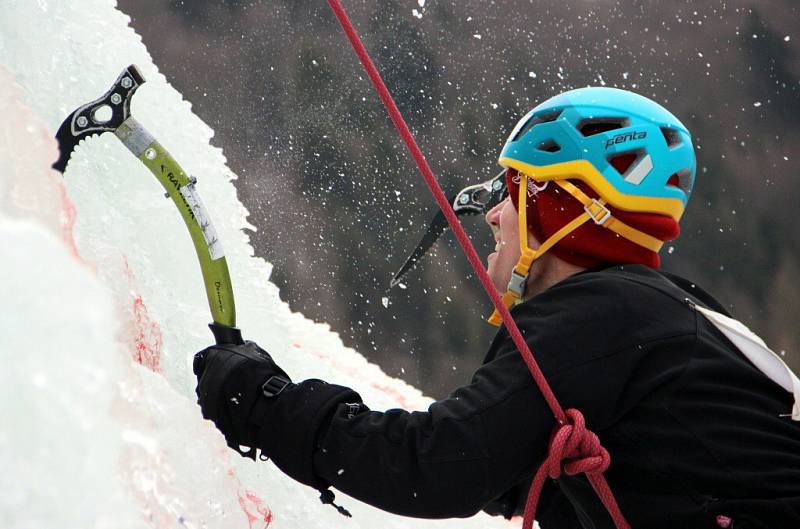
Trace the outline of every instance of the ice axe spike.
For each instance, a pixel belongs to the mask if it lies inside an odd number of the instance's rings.
[[[467,186],[450,198],[450,202],[457,217],[468,215],[484,215],[506,197],[507,191],[504,178],[506,170],[504,170],[488,181],[473,185]],[[423,237],[390,282],[390,289],[398,285],[406,274],[423,258],[449,226],[441,210],[436,213]]]
[[[132,64],[122,72],[111,87],[103,96],[78,108],[67,117],[56,134],[60,150],[60,157],[53,167],[64,174],[74,150],[84,139],[107,132],[113,132],[131,152],[146,166],[162,185],[180,213],[190,233],[199,262],[205,286],[206,294],[213,321],[209,326],[217,343],[243,343],[241,332],[235,325],[235,307],[230,277],[225,256],[215,229],[195,187],[197,180],[189,176],[171,156],[131,114],[130,103],[135,92],[145,81],[137,67]],[[106,120],[100,113],[105,108],[109,108],[112,116]]]

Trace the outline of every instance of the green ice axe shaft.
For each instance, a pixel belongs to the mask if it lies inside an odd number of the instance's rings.
[[[85,138],[106,132],[113,132],[122,142],[154,175],[178,209],[190,233],[199,262],[213,323],[209,325],[217,343],[243,343],[240,330],[236,326],[235,306],[229,271],[222,247],[207,211],[200,198],[196,188],[196,179],[188,176],[176,161],[130,113],[130,100],[135,92],[145,81],[136,67],[131,65],[121,74],[108,92],[100,98],[77,109],[62,124],[57,134],[62,156],[53,166],[63,173],[74,149]],[[111,118],[103,120],[99,115],[104,108],[107,115],[111,111]]]
[[[129,117],[114,132],[123,143],[154,175],[178,209],[189,231],[199,261],[207,297],[213,321],[212,330],[218,343],[231,343],[227,335],[236,328],[236,319],[234,299],[228,267],[221,244],[208,214],[196,189],[196,179],[189,177],[169,153],[133,117]]]

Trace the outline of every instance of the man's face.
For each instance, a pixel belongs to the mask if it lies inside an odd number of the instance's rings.
[[[521,254],[519,242],[518,216],[510,197],[507,197],[488,212],[485,217],[486,221],[493,229],[495,233],[496,249],[487,258],[487,265],[488,273],[496,289],[501,295],[506,291],[508,283],[511,277],[511,273]]]

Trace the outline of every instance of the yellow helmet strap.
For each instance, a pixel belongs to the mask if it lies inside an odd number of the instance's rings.
[[[554,182],[584,205],[584,212],[561,228],[534,250],[528,246],[527,201],[528,175],[518,171],[520,177],[518,203],[518,218],[519,240],[521,255],[513,270],[507,289],[502,299],[505,306],[509,309],[523,299],[532,264],[557,243],[590,219],[599,225],[607,228],[641,246],[657,253],[663,245],[662,241],[627,224],[613,217],[604,200],[591,198],[573,184],[565,180],[554,180]],[[495,309],[487,322],[499,326],[502,322],[499,312]]]

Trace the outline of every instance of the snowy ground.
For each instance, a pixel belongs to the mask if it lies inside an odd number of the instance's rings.
[[[372,408],[424,409],[430,400],[404,382],[390,378],[347,347],[327,327],[290,312],[269,280],[270,264],[256,258],[245,234],[246,212],[238,199],[222,152],[208,144],[213,131],[191,112],[191,108],[158,72],[143,44],[112,0],[16,0],[5,6],[0,22],[0,222],[4,310],[1,315],[0,382],[0,527],[7,528],[291,528],[508,527],[516,525],[481,515],[465,521],[423,521],[392,516],[340,495],[355,517],[347,520],[318,502],[316,493],[284,477],[271,463],[252,463],[229,451],[211,423],[202,420],[193,395],[192,354],[212,341],[206,326],[210,318],[190,238],[178,214],[150,173],[111,134],[89,140],[79,147],[64,178],[49,168],[58,155],[53,135],[63,118],[79,105],[100,96],[126,65],[137,63],[148,82],[134,97],[133,113],[199,182],[198,188],[220,234],[231,270],[241,329],[272,353],[294,378],[318,377],[357,388]]]

